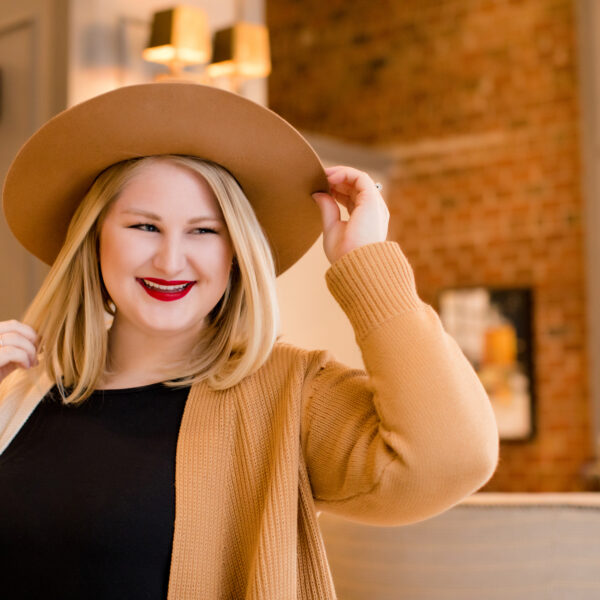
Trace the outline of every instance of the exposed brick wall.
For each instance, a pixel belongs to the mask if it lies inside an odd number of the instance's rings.
[[[582,489],[580,466],[591,457],[589,395],[587,391],[582,210],[574,0],[329,0],[267,0],[267,18],[272,37],[273,67],[269,88],[270,106],[299,128],[365,144],[388,147],[398,161],[386,194],[392,214],[391,238],[399,241],[413,264],[421,297],[435,305],[440,291],[447,287],[482,285],[493,287],[531,286],[533,290],[537,403],[537,436],[530,442],[502,444],[500,467],[487,490],[566,491]]]

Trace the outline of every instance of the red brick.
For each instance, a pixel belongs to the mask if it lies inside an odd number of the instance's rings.
[[[579,471],[591,455],[589,390],[587,382],[585,281],[584,276],[584,222],[580,180],[578,83],[577,79],[574,0],[402,0],[367,1],[267,0],[267,19],[272,35],[273,69],[269,85],[270,105],[299,128],[366,145],[407,148],[413,142],[441,140],[439,151],[402,158],[386,190],[391,213],[390,239],[398,239],[414,267],[419,292],[425,301],[435,303],[442,288],[485,284],[492,287],[528,286],[533,289],[537,434],[532,441],[502,444],[500,467],[486,489],[492,491],[572,491],[586,489]],[[453,139],[477,139],[481,136],[481,146],[444,151],[443,143]],[[485,143],[488,134],[501,134],[498,143]]]

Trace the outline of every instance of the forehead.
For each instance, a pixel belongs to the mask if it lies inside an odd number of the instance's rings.
[[[198,212],[209,213],[219,218],[222,214],[218,201],[214,192],[203,176],[182,165],[165,160],[154,160],[139,165],[125,184],[111,207],[114,210],[126,210],[135,209],[151,211],[158,210],[166,211],[171,214],[181,212],[186,214]]]

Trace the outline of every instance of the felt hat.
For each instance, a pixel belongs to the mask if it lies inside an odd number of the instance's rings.
[[[230,171],[238,181],[252,205],[271,245],[278,274],[286,270],[310,248],[321,231],[320,213],[310,194],[328,190],[328,183],[321,161],[306,140],[288,123],[272,111],[238,95],[220,89],[193,83],[172,82],[146,84],[123,87],[95,97],[62,112],[43,125],[21,148],[8,170],[3,189],[3,202],[6,219],[15,236],[26,249],[46,263],[52,264],[62,245],[73,213],[99,173],[115,163],[137,157],[166,154],[191,155],[218,163]]]

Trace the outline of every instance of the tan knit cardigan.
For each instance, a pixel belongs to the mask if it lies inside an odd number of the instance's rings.
[[[410,266],[396,243],[384,242],[356,249],[336,262],[326,273],[328,287],[350,319],[368,371],[352,370],[334,361],[326,352],[309,352],[278,343],[264,366],[232,389],[217,392],[200,383],[191,389],[183,415],[177,446],[175,524],[168,600],[228,599],[265,600],[330,600],[336,597],[317,521],[317,510],[331,511],[355,520],[376,524],[403,524],[423,519],[443,511],[480,487],[492,474],[497,460],[498,438],[494,415],[479,380],[453,340],[445,333],[435,312],[418,298]],[[5,448],[45,392],[41,385],[17,404],[0,403],[0,453]]]

